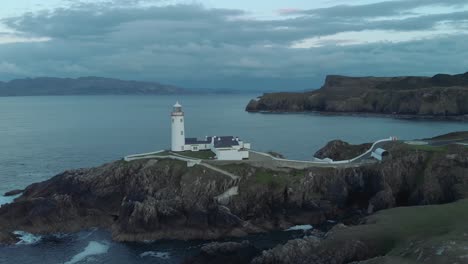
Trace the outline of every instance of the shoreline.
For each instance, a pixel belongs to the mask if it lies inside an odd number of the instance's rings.
[[[440,121],[463,122],[468,122],[468,115],[454,116],[446,116],[424,115],[415,115],[393,114],[378,113],[362,112],[338,112],[316,111],[293,111],[271,110],[260,110],[256,111],[248,110],[244,110],[252,115],[257,113],[262,114],[309,114],[321,116],[342,116],[365,117],[372,117],[389,118],[405,120],[422,121]]]

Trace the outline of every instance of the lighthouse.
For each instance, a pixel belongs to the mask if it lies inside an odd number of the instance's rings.
[[[184,119],[184,113],[182,110],[182,105],[179,104],[179,102],[175,102],[177,103],[173,106],[173,110],[171,114],[172,125],[171,130],[172,134],[171,135],[171,150],[176,152],[179,151],[184,151],[185,142]]]

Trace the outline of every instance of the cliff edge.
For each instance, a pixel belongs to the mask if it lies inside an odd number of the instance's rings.
[[[412,116],[425,117],[448,118],[468,120],[465,115],[468,115],[468,72],[464,74],[454,75],[439,74],[432,77],[349,77],[332,75],[326,77],[325,83],[320,89],[302,93],[267,93],[255,100],[251,100],[245,110],[251,112],[269,111],[274,112],[298,112],[313,111],[317,112],[379,114],[397,116]]]
[[[213,239],[244,236],[251,233],[283,230],[294,225],[319,225],[330,220],[336,220],[353,225],[360,223],[362,218],[375,212],[394,207],[448,203],[468,197],[468,149],[465,145],[451,144],[440,146],[427,146],[409,145],[402,142],[390,142],[384,147],[392,154],[386,161],[355,167],[339,168],[312,167],[302,170],[284,168],[276,170],[253,166],[242,162],[215,166],[238,176],[240,180],[203,166],[187,167],[186,162],[167,159],[150,159],[127,162],[118,161],[94,168],[66,171],[46,181],[30,185],[14,202],[0,207],[0,243],[12,243],[16,241],[12,231],[20,230],[36,234],[67,233],[93,227],[98,227],[110,230],[114,239],[118,241],[144,241],[162,239]],[[273,252],[257,256],[256,263],[286,263]],[[310,250],[319,247],[315,238],[308,242],[301,242]],[[359,248],[351,248],[345,260],[362,253]],[[382,253],[370,243],[370,252]],[[327,248],[328,252],[335,252],[339,247]],[[228,191],[233,187],[237,188],[237,192]],[[373,218],[369,218],[365,223],[372,223]],[[376,255],[365,253],[366,258]]]

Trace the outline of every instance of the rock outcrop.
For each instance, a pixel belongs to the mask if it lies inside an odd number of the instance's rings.
[[[347,227],[342,225],[337,226],[328,232],[323,238],[309,237],[289,241],[284,245],[280,245],[270,250],[264,251],[251,262],[256,264],[277,263],[317,264],[328,263],[342,264],[349,263],[466,263],[466,249],[468,245],[467,235],[468,229],[466,222],[468,218],[468,200],[465,199],[454,203],[438,205],[396,208],[380,212],[365,219],[364,223],[360,225]]]
[[[17,236],[10,232],[0,231],[0,246],[3,245],[9,245],[17,243],[19,240]]]
[[[261,250],[255,247],[248,241],[244,241],[240,243],[236,242],[223,242],[225,243],[214,242],[203,246],[201,249],[199,254],[184,261],[183,264],[219,264],[217,263],[228,264],[249,263],[254,257],[261,253]]]
[[[16,189],[18,190],[13,190],[9,191],[4,194],[5,197],[12,196],[14,196],[22,193],[25,190]]]
[[[333,140],[326,144],[326,146],[319,150],[314,154],[314,157],[321,159],[329,158],[336,161],[342,160],[346,160],[354,158],[367,151],[367,150],[373,145],[369,143],[357,145],[352,145],[346,142],[339,140]]]
[[[436,75],[432,78],[426,77],[360,77],[328,76],[323,87],[317,90],[303,93],[266,93],[257,100],[251,100],[247,106],[245,111],[254,112],[264,111],[279,112],[300,112],[309,111],[339,113],[381,114],[402,117],[414,116],[431,118],[448,118],[460,120],[467,120],[468,110],[468,73],[456,75]]]
[[[293,225],[318,225],[329,219],[340,219],[356,213],[363,214],[401,205],[420,205],[446,203],[468,197],[468,147],[456,145],[433,149],[421,149],[402,143],[394,142],[384,147],[392,154],[390,159],[383,162],[358,167],[336,168],[314,167],[303,170],[274,170],[252,166],[247,163],[222,165],[218,167],[241,177],[239,181],[203,166],[187,167],[185,162],[173,160],[141,160],[129,162],[119,161],[95,168],[66,171],[46,181],[30,185],[14,203],[0,206],[0,228],[3,237],[15,230],[21,230],[36,234],[42,234],[77,231],[84,228],[99,227],[111,230],[114,239],[120,241],[143,241],[161,239],[215,239],[288,228]],[[220,204],[215,198],[234,186],[238,186],[238,193]]]

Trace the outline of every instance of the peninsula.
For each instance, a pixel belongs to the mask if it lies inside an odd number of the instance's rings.
[[[292,93],[294,92],[267,93],[255,100],[251,100],[246,107],[246,111],[251,112],[313,112],[339,114],[374,114],[404,118],[427,118],[463,120],[468,120],[468,71],[467,73],[455,75],[439,74],[432,77],[363,77],[327,76],[324,84],[320,89],[307,92]]]
[[[439,243],[441,247],[450,242],[424,230],[438,230],[439,226],[448,232],[463,234],[466,219],[466,201],[439,207],[428,211],[423,208],[389,210],[385,209],[402,206],[414,206],[449,203],[468,198],[468,131],[417,141],[389,141],[381,145],[390,154],[381,161],[369,158],[366,162],[337,164],[310,164],[300,168],[281,162],[255,159],[255,151],[248,160],[216,160],[199,152],[173,152],[169,150],[144,157],[120,160],[94,168],[65,171],[49,180],[28,186],[14,202],[0,207],[0,243],[13,243],[17,240],[13,232],[19,230],[37,234],[67,233],[93,227],[108,229],[116,241],[142,241],[162,239],[213,239],[244,236],[248,234],[285,229],[295,225],[309,225],[316,226],[331,220],[351,226],[346,228],[338,225],[325,236],[311,236],[268,251],[258,252],[250,259],[256,263],[288,263],[288,256],[295,262],[301,259],[310,261],[314,258],[331,257],[338,263],[346,263],[352,260],[363,260],[395,253],[394,249],[402,248],[414,238],[420,243]],[[332,143],[327,146],[334,149],[322,149],[316,154],[322,156],[328,153],[337,159],[336,152],[352,153],[364,147]],[[393,220],[408,224],[383,232],[378,228],[387,224]],[[417,225],[416,234],[404,231],[407,225]],[[414,222],[419,211],[428,218],[421,222]],[[434,250],[422,252],[424,257],[434,254]],[[409,259],[418,257],[409,254]],[[216,254],[216,248],[209,252]]]

